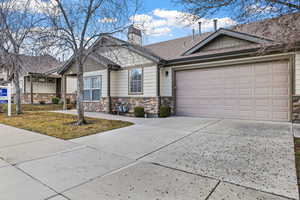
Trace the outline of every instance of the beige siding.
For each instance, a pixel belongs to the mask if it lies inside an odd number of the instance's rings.
[[[300,52],[297,52],[295,58],[295,93],[296,95],[300,95]]]
[[[33,93],[39,93],[43,94],[48,93],[56,93],[56,83],[47,83],[37,82],[33,82]],[[26,92],[29,93],[31,88],[30,87],[30,81],[28,80],[26,80]]]
[[[107,97],[107,70],[98,70],[100,71],[86,72],[84,73],[84,77],[93,76],[101,76],[102,78],[102,97]]]
[[[104,67],[102,66],[93,60],[91,59],[87,59],[87,60],[84,65],[84,72],[90,72],[102,70],[106,67]],[[76,74],[77,71],[75,63],[74,65],[73,63],[66,73],[67,74]]]
[[[67,86],[66,84],[67,88],[67,92],[68,94],[75,93],[76,93],[77,89],[77,78],[75,77],[67,77]]]
[[[148,64],[153,63],[152,61],[142,56],[127,49],[123,48],[119,48],[114,50],[103,52],[101,52],[102,55],[109,58],[110,59],[121,66],[124,67],[134,66]]]
[[[160,91],[160,95],[163,96],[172,96],[172,72],[171,67],[165,67],[167,68],[162,68],[160,71],[160,85],[161,83]],[[166,76],[166,72],[168,72],[168,76]]]
[[[252,43],[247,41],[231,37],[227,36],[220,36],[202,48],[200,51],[206,51],[219,49],[233,47],[238,46],[242,46],[250,44],[252,44]]]
[[[143,68],[143,94],[139,95],[129,95],[128,92],[128,70],[126,69],[119,71],[115,71],[111,72],[111,96],[116,97],[129,97],[127,96],[135,97],[133,96],[142,97],[154,97],[156,96],[157,80],[156,71],[157,73],[157,66],[150,66],[152,67],[147,67]]]

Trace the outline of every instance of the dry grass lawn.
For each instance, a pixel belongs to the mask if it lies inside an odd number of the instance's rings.
[[[5,114],[0,114],[0,123],[12,126],[19,128],[28,130],[55,137],[63,139],[72,139],[93,134],[101,132],[124,127],[132,125],[132,123],[123,121],[111,120],[91,118],[86,118],[88,124],[81,126],[76,126],[72,124],[76,121],[76,116],[67,114],[46,112],[41,111],[39,112],[24,112],[24,114],[18,115],[14,115],[11,117],[9,117]]]
[[[22,111],[48,111],[61,110],[63,109],[63,105],[61,104],[48,104],[44,105],[34,104],[35,105],[27,104],[22,104]],[[0,103],[0,106],[4,112],[7,112],[7,106],[6,104],[2,105]],[[15,104],[12,104],[12,112],[15,112]],[[68,105],[68,109],[74,108],[74,105],[70,105],[72,104]]]

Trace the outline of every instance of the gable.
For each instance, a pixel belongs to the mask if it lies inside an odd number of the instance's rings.
[[[224,35],[222,35],[220,36],[209,43],[203,46],[202,48],[195,52],[195,53],[201,51],[210,51],[220,49],[230,48],[242,46],[253,44],[255,43],[249,41],[236,38]]]
[[[188,50],[182,54],[184,56],[199,52],[204,50],[213,50],[220,49],[229,48],[246,45],[251,44],[263,44],[272,43],[273,41],[268,39],[262,38],[257,36],[239,32],[234,31],[221,28],[217,31],[213,33]]]
[[[122,67],[127,67],[141,65],[149,64],[153,64],[155,62],[149,58],[142,55],[135,51],[134,51],[126,46],[117,46],[112,43],[106,41],[105,43],[102,43],[103,47],[98,49],[97,53],[111,60],[117,64]]]

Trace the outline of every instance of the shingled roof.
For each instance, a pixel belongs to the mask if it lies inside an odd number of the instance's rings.
[[[25,73],[39,73],[41,74],[54,69],[58,68],[61,64],[60,62],[53,57],[49,55],[37,56],[20,55],[19,58],[21,59],[22,63],[22,71]]]
[[[234,26],[229,28],[229,29],[233,31],[238,32],[257,37],[264,38],[267,40],[272,40],[278,44],[279,43],[283,44],[291,41],[300,42],[300,14],[296,13],[282,16],[277,18],[268,19],[256,22]],[[207,32],[200,35],[190,36],[180,38],[152,44],[144,46],[144,48],[148,49],[155,54],[160,57],[166,60],[172,60],[195,57],[205,56],[233,51],[237,51],[246,50],[252,48],[257,48],[261,45],[253,45],[241,47],[235,47],[213,51],[209,52],[197,53],[190,55],[182,55],[187,51],[207,38],[215,32]]]

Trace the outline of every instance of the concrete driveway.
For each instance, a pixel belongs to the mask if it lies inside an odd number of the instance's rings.
[[[63,200],[69,199],[76,200],[86,199],[93,200],[104,199],[110,200],[133,199],[137,200],[168,199],[172,200],[181,199],[209,200],[264,199],[269,200],[277,199],[281,200],[298,199],[293,144],[292,125],[288,123],[275,123],[176,117],[161,119],[139,119],[114,116],[96,113],[86,113],[90,116],[134,121],[135,125],[128,127],[77,139],[70,141],[65,141],[6,126],[0,125],[0,199],[40,199]]]

